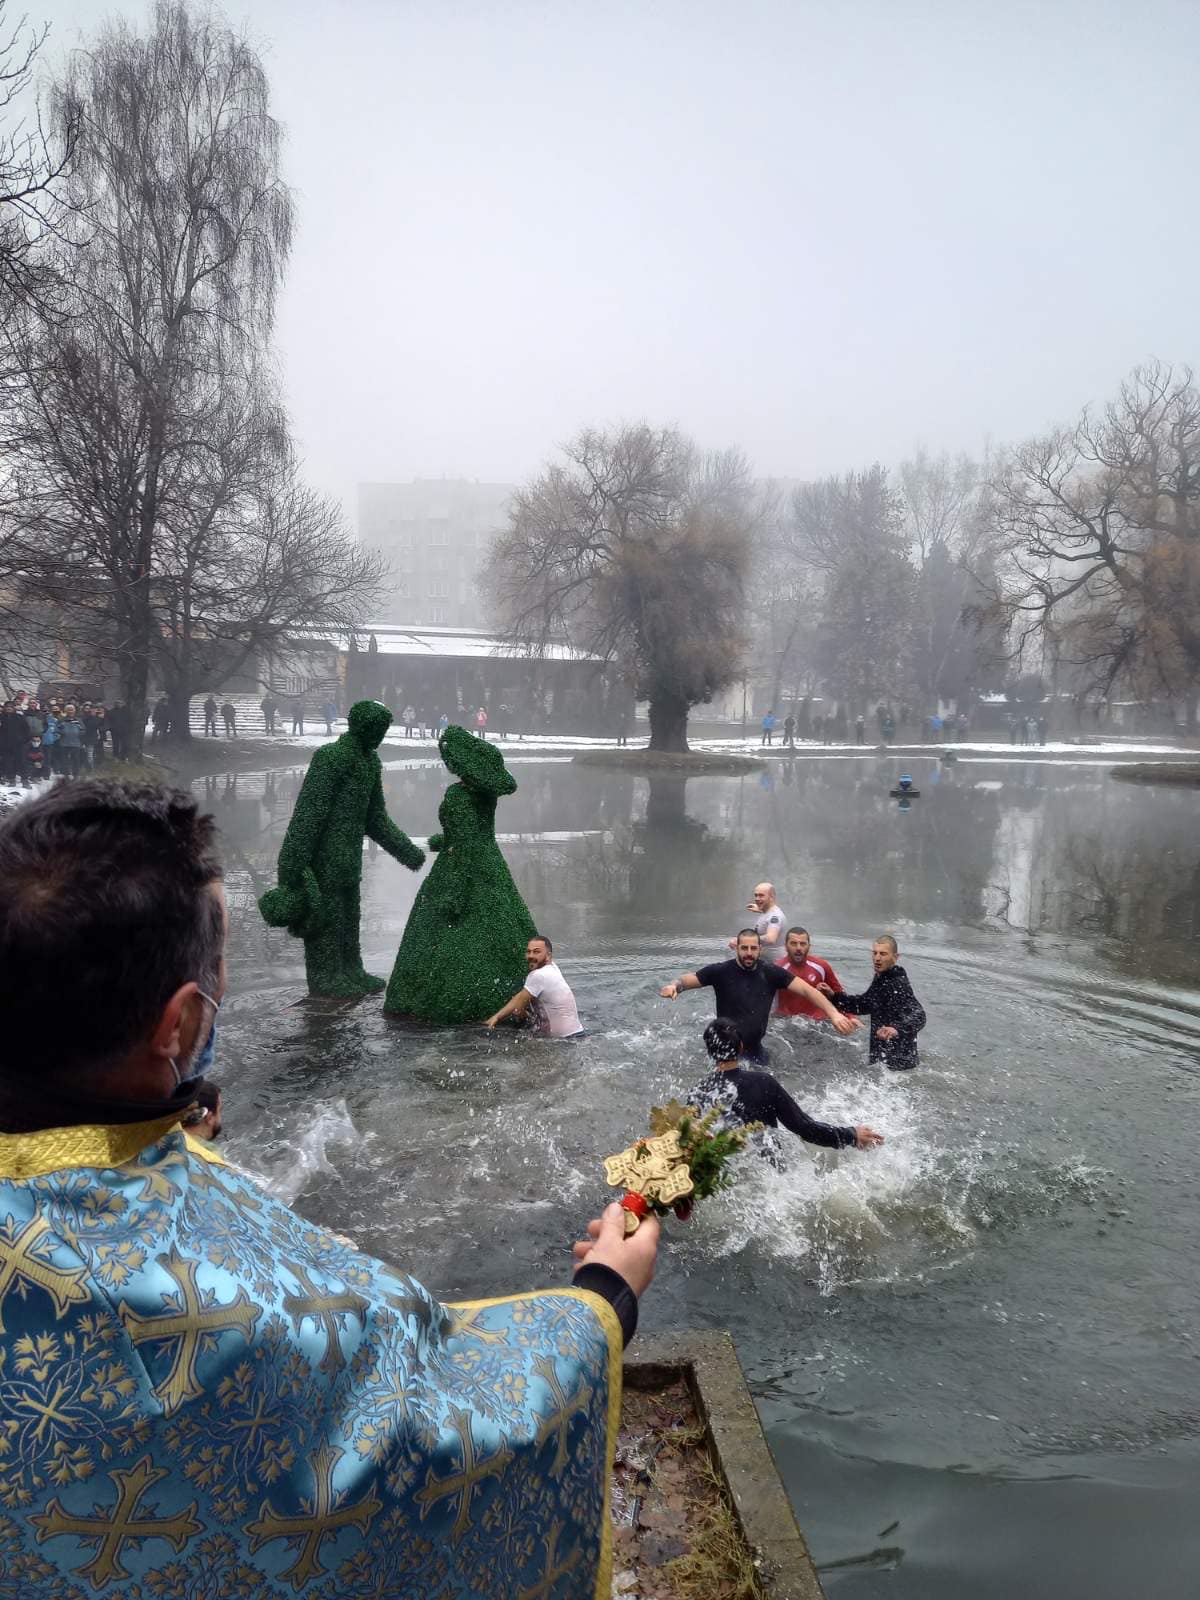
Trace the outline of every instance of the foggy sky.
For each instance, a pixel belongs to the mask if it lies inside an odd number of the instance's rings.
[[[264,51],[276,113],[287,126],[286,176],[297,191],[300,224],[277,331],[284,382],[311,479],[353,506],[356,482],[444,475],[520,481],[581,424],[641,418],[680,424],[708,446],[741,445],[760,475],[807,476],[900,457],[916,444],[974,452],[1024,436],[1107,396],[1132,364],[1151,355],[1200,363],[1200,207],[1196,205],[1200,7],[1189,0],[793,0],[688,0],[588,3],[236,0],[225,11]],[[50,20],[58,52],[117,8],[108,0],[29,0],[31,20]]]

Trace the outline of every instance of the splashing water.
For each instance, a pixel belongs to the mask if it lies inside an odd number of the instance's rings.
[[[351,1170],[355,1156],[362,1150],[365,1142],[355,1126],[345,1100],[317,1101],[308,1103],[309,1119],[270,1142],[257,1141],[253,1155],[255,1166],[244,1168],[275,1196],[286,1203],[292,1202],[318,1173],[336,1178],[341,1170]],[[339,1149],[341,1160],[336,1166],[327,1152],[334,1147]]]

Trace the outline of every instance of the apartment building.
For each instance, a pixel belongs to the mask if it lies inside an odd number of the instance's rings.
[[[475,588],[475,578],[495,533],[505,526],[512,485],[453,479],[416,479],[409,483],[367,483],[358,487],[358,524],[361,543],[385,552],[394,570],[394,585],[379,608],[380,619],[391,623],[476,629],[491,625]]]

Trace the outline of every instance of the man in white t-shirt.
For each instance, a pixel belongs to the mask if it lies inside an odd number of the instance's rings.
[[[554,960],[551,940],[536,934],[527,944],[526,957],[528,972],[524,987],[503,1007],[486,1021],[485,1026],[492,1028],[511,1017],[528,1020],[536,1032],[546,1037],[563,1038],[580,1035],[583,1031],[573,993]]]
[[[754,888],[752,900],[746,906],[747,911],[756,913],[753,925],[759,934],[760,946],[764,953],[774,946],[783,946],[786,916],[776,899],[774,885],[763,881]],[[736,936],[728,940],[729,948],[736,950],[738,941]]]

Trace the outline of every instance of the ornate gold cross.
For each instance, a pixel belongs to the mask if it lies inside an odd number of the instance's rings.
[[[540,1425],[536,1443],[539,1448],[552,1436],[557,1436],[557,1445],[554,1462],[549,1470],[556,1480],[560,1479],[567,1462],[570,1425],[575,1416],[585,1411],[593,1400],[593,1389],[584,1381],[569,1401],[558,1379],[554,1357],[542,1357],[534,1365],[534,1372],[543,1378],[551,1392],[554,1410]]]
[[[477,1457],[471,1427],[470,1412],[451,1407],[451,1423],[458,1434],[461,1443],[463,1462],[462,1470],[442,1478],[436,1477],[431,1466],[428,1472],[425,1485],[414,1497],[421,1510],[422,1521],[428,1515],[433,1506],[446,1499],[457,1497],[459,1501],[458,1512],[451,1533],[451,1540],[456,1546],[471,1525],[471,1504],[475,1490],[486,1477],[500,1474],[514,1460],[512,1451],[502,1444],[492,1456],[481,1459]]]
[[[64,1317],[70,1305],[85,1304],[91,1296],[85,1282],[89,1272],[85,1265],[67,1269],[59,1269],[35,1251],[47,1248],[48,1238],[56,1238],[45,1216],[36,1215],[19,1230],[11,1217],[0,1229],[0,1312],[9,1291],[19,1282],[39,1287],[51,1296],[57,1318]],[[0,1315],[0,1334],[6,1330]]]
[[[508,1339],[507,1329],[490,1329],[480,1325],[479,1319],[487,1308],[480,1306],[462,1309],[449,1304],[450,1323],[446,1331],[446,1337],[468,1335],[486,1344],[505,1344]]]
[[[332,1293],[320,1291],[301,1267],[283,1259],[282,1264],[296,1279],[302,1292],[285,1294],[282,1304],[298,1335],[304,1319],[311,1317],[323,1327],[326,1340],[325,1350],[319,1368],[332,1379],[345,1364],[340,1342],[340,1318],[353,1313],[364,1328],[369,1303],[364,1296],[351,1292]]]
[[[131,1576],[120,1560],[124,1542],[160,1538],[170,1543],[180,1553],[189,1539],[204,1530],[196,1515],[198,1504],[194,1500],[185,1510],[168,1519],[138,1514],[142,1497],[153,1484],[169,1476],[167,1469],[154,1467],[147,1455],[128,1470],[114,1469],[109,1476],[117,1488],[117,1503],[106,1516],[97,1505],[92,1516],[78,1516],[67,1512],[56,1496],[41,1514],[32,1515],[29,1520],[38,1529],[37,1542],[71,1534],[97,1550],[92,1559],[76,1570],[79,1577],[86,1577],[97,1590],[115,1579],[127,1579]]]
[[[546,1561],[542,1578],[532,1587],[522,1587],[518,1592],[518,1600],[548,1600],[559,1580],[577,1565],[582,1555],[578,1545],[564,1562],[557,1562],[557,1544],[563,1529],[563,1523],[556,1523],[551,1530],[545,1549]]]
[[[240,1286],[234,1299],[226,1305],[217,1304],[213,1296],[207,1305],[195,1279],[199,1262],[183,1258],[174,1245],[168,1254],[158,1256],[157,1261],[179,1284],[180,1309],[146,1316],[123,1301],[116,1308],[133,1343],[157,1342],[176,1345],[168,1376],[155,1386],[155,1394],[161,1399],[168,1414],[204,1391],[195,1369],[205,1342],[226,1331],[238,1330],[249,1343],[261,1311]]]
[[[314,1497],[304,1514],[290,1515],[275,1512],[268,1499],[264,1499],[257,1520],[245,1527],[252,1555],[270,1541],[283,1538],[300,1545],[300,1552],[295,1562],[281,1574],[298,1591],[312,1579],[322,1577],[326,1570],[320,1560],[321,1546],[325,1538],[348,1526],[355,1527],[363,1538],[383,1504],[372,1487],[356,1504],[336,1504],[332,1483],[335,1468],[344,1452],[324,1442],[309,1459],[315,1485]]]
[[[192,1183],[199,1187],[216,1193],[237,1209],[253,1212],[261,1212],[263,1202],[247,1189],[237,1189],[226,1184],[221,1175],[222,1169],[209,1163],[206,1159],[200,1158],[194,1163],[190,1174]]]

